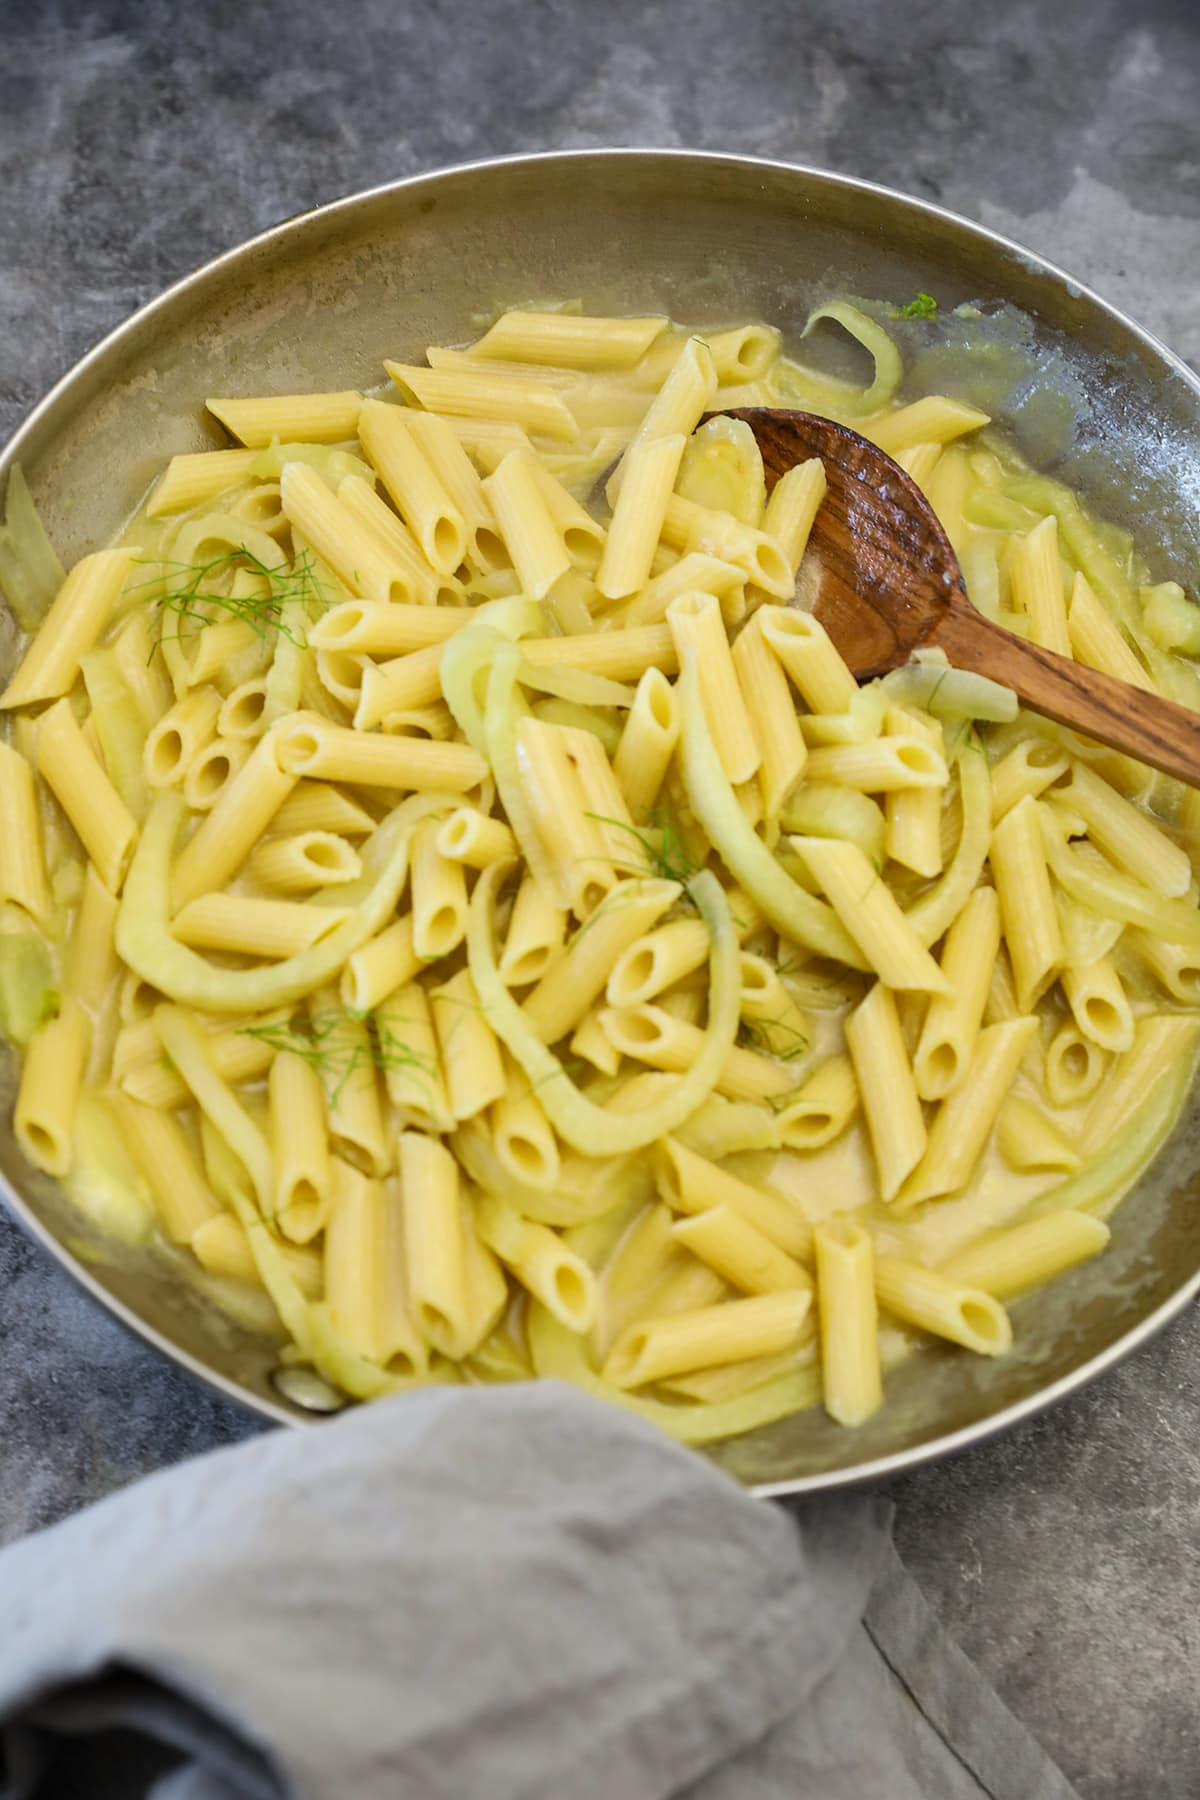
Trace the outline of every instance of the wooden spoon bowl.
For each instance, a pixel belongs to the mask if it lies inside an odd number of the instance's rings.
[[[938,647],[954,667],[982,674],[1012,689],[1024,704],[1063,725],[1193,785],[1200,786],[1200,714],[1032,644],[988,620],[971,605],[954,550],[922,491],[893,459],[855,431],[819,415],[784,409],[742,408],[719,415],[743,420],[753,431],[761,453],[768,490],[794,464],[820,456],[828,486],[810,536],[812,584],[805,583],[803,602],[825,627],[852,671],[863,681],[905,664],[916,649]]]

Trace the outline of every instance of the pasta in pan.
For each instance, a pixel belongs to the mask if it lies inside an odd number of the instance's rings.
[[[211,399],[233,447],[174,457],[119,542],[63,572],[20,485],[9,493],[24,641],[0,694],[0,1026],[23,1056],[14,1127],[26,1155],[118,1237],[171,1244],[217,1297],[285,1337],[284,1358],[358,1399],[428,1380],[482,1382],[557,1374],[636,1409],[690,1443],[730,1436],[818,1402],[847,1428],[876,1412],[891,1362],[922,1339],[996,1357],[1013,1342],[1006,1302],[1104,1250],[1108,1216],[1163,1144],[1189,1089],[1200,1039],[1195,803],[1178,784],[1021,712],[1006,690],[927,660],[860,687],[817,620],[791,601],[826,485],[816,460],[767,488],[754,439],[721,405],[802,404],[851,421],[920,481],[959,552],[977,605],[1033,641],[1195,706],[1200,680],[1178,646],[1200,641],[1182,590],[1150,579],[1131,542],[1019,461],[978,410],[936,393],[897,403],[901,360],[879,317],[840,301],[821,312],[871,352],[876,376],[861,391],[805,370],[766,326],[693,334],[660,317],[590,318],[577,309],[505,312],[475,344],[387,365],[390,391]]]

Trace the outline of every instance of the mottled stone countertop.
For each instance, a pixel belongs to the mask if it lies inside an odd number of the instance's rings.
[[[929,196],[1039,249],[1133,313],[1194,363],[1200,362],[1200,10],[1192,0],[1014,0],[995,6],[928,0],[777,0],[773,5],[647,0],[477,0],[475,6],[369,0],[348,9],[305,0],[251,5],[161,0],[0,0],[0,429],[7,430],[90,343],[182,272],[279,218],[335,195],[450,162],[529,149],[624,144],[707,147],[820,164]],[[1200,1791],[1200,1389],[1200,1322],[1194,1313],[1093,1389],[987,1448],[893,1484],[900,1547],[958,1639],[1091,1800],[1181,1800]],[[256,1429],[240,1411],[205,1394],[99,1313],[5,1217],[0,1224],[0,1541],[49,1521],[150,1469]]]

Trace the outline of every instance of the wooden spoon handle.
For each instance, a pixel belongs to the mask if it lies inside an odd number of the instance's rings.
[[[1027,642],[986,619],[963,598],[953,594],[933,638],[953,666],[988,676],[1013,690],[1026,705],[1057,722],[1101,742],[1196,787],[1200,787],[1200,715],[1176,703],[1143,691]]]

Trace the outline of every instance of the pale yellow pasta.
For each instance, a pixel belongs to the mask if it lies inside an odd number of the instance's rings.
[[[802,1264],[778,1247],[740,1212],[725,1204],[679,1220],[672,1226],[672,1237],[734,1287],[749,1294],[811,1290],[812,1278]]]
[[[448,494],[419,441],[408,429],[407,410],[368,399],[363,402],[358,431],[362,445],[429,565],[439,574],[450,575],[463,563],[467,546],[466,521]]]
[[[508,985],[518,987],[539,980],[565,941],[568,919],[566,911],[531,876],[526,876],[518,888],[499,965],[501,974]]]
[[[187,1103],[189,1090],[161,1053],[161,1047],[156,1041],[150,1054],[122,1069],[118,1078],[121,1089],[143,1104],[166,1110],[175,1109]],[[208,1039],[207,1054],[216,1072],[232,1086],[257,1078],[268,1069],[275,1053],[271,1046],[260,1038],[241,1031],[224,1032],[213,1031]],[[152,1016],[144,1021],[157,1036]]]
[[[472,357],[508,359],[583,370],[628,369],[638,362],[667,327],[666,317],[628,318],[591,317],[565,312],[507,311],[471,348]]]
[[[794,578],[783,550],[766,533],[749,526],[730,514],[708,509],[675,494],[668,502],[662,526],[663,541],[684,553],[701,552],[740,568],[745,578],[766,594],[785,601],[794,593]]]
[[[1115,1060],[1110,1074],[1097,1093],[1085,1121],[1080,1143],[1086,1154],[1111,1141],[1156,1082],[1165,1078],[1175,1066],[1186,1065],[1194,1054],[1200,1022],[1188,1016],[1149,1014],[1138,1021],[1130,1049]]]
[[[114,946],[114,935],[118,901],[101,880],[94,866],[89,863],[72,929],[65,948],[63,966],[63,990],[78,999],[95,1014],[103,1007],[117,968]]]
[[[423,962],[449,955],[462,941],[465,934],[467,913],[467,892],[463,864],[442,855],[437,842],[438,826],[432,822],[419,829],[414,838],[411,855],[410,874],[414,952]]]
[[[1003,1104],[997,1125],[997,1143],[1007,1165],[1017,1172],[1074,1171],[1080,1167],[1081,1157],[1064,1132],[1045,1109],[1021,1094],[1012,1094]]]
[[[993,822],[998,822],[1021,800],[1028,796],[1036,797],[1052,786],[1068,771],[1069,759],[1059,743],[1048,737],[1031,737],[1016,746],[991,769],[992,807]]]
[[[759,772],[764,812],[768,821],[776,820],[804,773],[807,751],[783,668],[763,637],[760,615],[755,615],[740,632],[733,646],[732,660],[745,710],[758,748],[760,763]]]
[[[216,498],[251,478],[258,451],[248,448],[173,455],[146,504],[147,515],[152,518],[189,511]]]
[[[458,604],[462,592],[455,578],[440,574],[427,562],[407,526],[377,493],[371,481],[352,472],[339,481],[336,497],[344,518],[348,516],[353,525],[352,543],[346,546],[334,568],[345,586],[369,599],[397,604]],[[353,552],[365,546],[375,592],[367,592],[355,574],[366,580]],[[340,572],[348,566],[349,577]]]
[[[700,694],[709,731],[726,774],[734,785],[751,780],[762,761],[759,745],[738,679],[717,600],[713,596],[696,593],[681,595],[669,605],[667,616],[681,662],[686,652],[694,653],[699,678]]]
[[[600,1014],[600,1024],[621,1054],[664,1072],[682,1073],[693,1066],[702,1046],[705,1033],[699,1026],[677,1017],[660,1005],[645,1004],[626,1008],[607,1007]],[[716,1083],[718,1091],[733,1098],[770,1101],[796,1087],[796,1079],[789,1070],[772,1059],[735,1045],[725,1056]]]
[[[948,991],[948,981],[909,924],[891,892],[855,844],[828,838],[790,837],[789,842],[810,869],[838,915],[859,946],[870,965],[888,986],[943,995]]]
[[[338,1012],[334,993],[322,991],[309,999],[311,1027],[316,1043],[326,1045],[330,1067],[325,1081],[332,1086],[327,1096],[327,1125],[330,1148],[345,1161],[378,1179],[387,1175],[393,1166],[394,1145],[381,1102],[379,1073],[366,1022]]]
[[[203,812],[212,808],[224,790],[249,758],[251,745],[243,740],[214,738],[190,760],[185,772],[181,789],[186,805],[195,812]]]
[[[383,1062],[384,1080],[388,1098],[401,1123],[441,1133],[452,1129],[454,1124],[430,1002],[418,981],[409,979],[377,1003],[372,1012],[372,1024],[385,1054]]]
[[[892,991],[880,980],[845,1020],[846,1043],[852,1060],[871,1141],[882,1198],[891,1202],[924,1153],[928,1136]]]
[[[151,786],[164,787],[182,780],[188,766],[215,733],[217,717],[222,705],[222,696],[215,687],[205,686],[190,690],[159,719],[146,738],[143,756],[145,775]]]
[[[516,1211],[494,1195],[481,1195],[474,1206],[474,1220],[480,1237],[525,1288],[573,1333],[588,1332],[596,1316],[596,1288],[593,1272],[581,1258],[574,1254],[550,1227],[521,1217]]]
[[[432,1013],[445,1074],[451,1112],[459,1123],[477,1115],[502,1097],[507,1088],[498,1039],[485,1016],[469,972],[465,970],[432,991]]]
[[[1045,1048],[1042,1079],[1045,1095],[1053,1106],[1068,1109],[1091,1096],[1103,1080],[1110,1058],[1091,1037],[1083,1035],[1073,1018],[1056,1031]]]
[[[45,922],[52,906],[47,878],[41,820],[38,812],[34,773],[27,759],[7,743],[0,742],[0,843],[4,847],[0,859],[0,900],[20,906],[34,921]]]
[[[811,1305],[811,1290],[802,1291],[767,1294],[649,1320],[627,1328],[611,1347],[602,1371],[604,1378],[623,1390],[635,1388],[687,1371],[771,1355],[801,1344]]]
[[[558,902],[581,919],[590,915],[617,883],[604,816],[597,816],[590,805],[575,761],[572,729],[527,717],[517,722],[515,740],[518,767],[531,816],[553,871]]]
[[[38,772],[53,792],[79,836],[101,880],[112,892],[119,892],[129,867],[138,833],[138,824],[106,775],[75,720],[69,701],[63,698],[50,708],[38,722],[36,748]]]
[[[414,593],[410,568],[396,557],[387,544],[359,520],[308,464],[292,462],[284,465],[281,478],[281,498],[284,511],[292,527],[299,532],[351,593],[376,601],[409,601]]]
[[[723,616],[730,617],[729,606],[742,604],[737,597],[747,578],[743,569],[702,552],[689,552],[676,559],[667,551],[668,565],[655,575],[628,604],[624,615],[631,626],[649,624],[664,619],[670,602],[680,594],[697,591],[715,594],[722,603]]]
[[[261,1276],[244,1227],[233,1213],[223,1210],[195,1230],[189,1246],[202,1268],[215,1275],[248,1283],[257,1286],[261,1285]],[[320,1297],[323,1287],[322,1259],[320,1253],[312,1248],[275,1242],[275,1246],[290,1277],[304,1298],[312,1300]]]
[[[631,445],[622,465],[622,479],[595,581],[601,594],[612,599],[630,595],[644,587],[650,575],[652,559],[663,529],[685,442],[683,434],[654,435]]]
[[[497,1157],[515,1180],[543,1189],[554,1187],[559,1177],[561,1160],[558,1143],[544,1111],[523,1074],[509,1064],[506,1068],[506,1091],[491,1109],[488,1122]]]
[[[92,1027],[88,1014],[79,1000],[66,996],[56,1016],[42,1024],[29,1040],[21,1073],[13,1116],[13,1132],[25,1156],[34,1166],[53,1176],[65,1176],[72,1166],[74,1150],[74,1118],[90,1046]]]
[[[970,1349],[981,1355],[996,1356],[1004,1354],[1012,1344],[1011,1324],[1003,1307],[989,1293],[948,1277],[945,1273],[892,1257],[877,1257],[875,1268],[875,1285],[880,1306],[902,1322]]]
[[[288,1050],[280,1050],[271,1064],[268,1081],[269,1135],[275,1175],[273,1210],[278,1228],[293,1242],[308,1243],[325,1227],[332,1196],[332,1180],[324,1093],[319,1075],[310,1061]]]
[[[1032,641],[1060,655],[1070,655],[1071,649],[1059,556],[1057,521],[1052,513],[1016,542],[1011,563],[1011,581],[1014,606],[1028,618]]]
[[[143,727],[147,728],[159,718],[170,703],[172,690],[153,633],[148,609],[133,612],[122,622],[112,642],[113,654]]]
[[[840,714],[847,711],[858,692],[856,681],[822,625],[810,614],[777,607],[764,607],[759,614],[759,625],[765,639],[812,712]]]
[[[1060,984],[1080,1031],[1107,1050],[1119,1053],[1130,1048],[1134,1033],[1134,1015],[1123,984],[1111,957],[1104,955],[1089,964],[1067,966],[1063,971]]]
[[[871,1237],[850,1219],[837,1219],[820,1225],[814,1233],[822,1388],[824,1408],[837,1423],[848,1426],[862,1424],[880,1408],[883,1398],[875,1289],[875,1259]]]
[[[942,1100],[962,1084],[981,1023],[1000,942],[1000,909],[995,889],[979,888],[972,895],[947,934],[941,957],[941,969],[950,991],[932,998],[912,1060],[919,1096],[926,1101]]]
[[[988,415],[976,408],[940,395],[929,395],[893,412],[871,419],[862,429],[879,447],[891,454],[916,444],[933,443],[946,444],[958,437],[979,429],[988,423]]]
[[[436,845],[440,855],[474,869],[484,868],[493,862],[514,859],[517,854],[516,842],[510,829],[502,820],[492,818],[474,808],[458,808],[436,828]]]
[[[350,883],[361,877],[362,867],[358,853],[341,837],[327,831],[309,831],[289,836],[274,836],[258,847],[246,862],[247,879],[263,887],[287,894],[305,893],[319,888]]]
[[[941,834],[942,793],[936,788],[908,788],[889,792],[886,797],[886,851],[890,858],[924,877],[931,878],[940,872],[943,864]],[[884,729],[888,737],[907,736],[923,737],[940,753],[944,753],[943,734],[937,722],[902,708],[889,708],[884,717]]]
[[[140,550],[135,546],[97,552],[83,558],[69,573],[0,697],[0,709],[10,709],[57,698],[68,693],[78,674],[82,656],[94,646],[109,621]]]
[[[342,971],[339,984],[339,997],[346,1010],[362,1015],[370,1012],[395,990],[410,982],[423,965],[415,950],[413,921],[410,914],[395,922],[348,957]]]
[[[605,1075],[613,1076],[617,1073],[622,1060],[620,1053],[608,1038],[600,1021],[599,1011],[594,1010],[587,1013],[570,1037],[569,1046],[572,1055],[581,1059]]]
[[[447,793],[462,793],[484,781],[488,765],[470,746],[373,735],[336,725],[317,715],[296,714],[276,728],[272,746],[279,766],[289,778],[304,776],[390,788],[430,790]]]
[[[205,1116],[248,1174],[264,1217],[270,1217],[274,1189],[271,1157],[267,1138],[253,1117],[246,1111],[216,1067],[211,1054],[209,1036],[186,1009],[166,1004],[156,1007],[153,1017],[164,1050]]]
[[[208,399],[207,409],[224,424],[231,435],[250,447],[267,446],[277,439],[283,442],[340,443],[356,436],[362,397],[356,390],[333,393],[267,396],[263,397]]]
[[[811,1254],[812,1230],[794,1203],[772,1190],[751,1185],[716,1162],[696,1152],[674,1137],[661,1140],[656,1165],[656,1177],[660,1193],[669,1206],[690,1216],[725,1206],[744,1218],[765,1237],[792,1256],[805,1261]]]
[[[1192,1008],[1200,1006],[1200,954],[1182,946],[1165,942],[1144,931],[1132,930],[1126,933],[1126,942],[1136,958],[1171,997]]]
[[[221,887],[239,868],[295,785],[296,775],[281,770],[276,753],[276,736],[272,733],[262,737],[247,761],[224,789],[216,803],[178,856],[173,873],[171,894],[178,909],[197,896]]]
[[[162,1109],[146,1106],[121,1093],[112,1099],[113,1111],[142,1176],[153,1194],[165,1235],[175,1243],[190,1246],[197,1232],[225,1210],[209,1185],[188,1137],[175,1117]]]
[[[717,376],[710,349],[702,338],[692,336],[683,348],[633,436],[631,447],[636,447],[655,439],[690,435],[716,396]],[[610,503],[614,502],[624,481],[625,470],[623,463],[611,479],[607,490]]]
[[[942,753],[923,736],[907,733],[860,743],[850,743],[818,747],[809,751],[807,771],[811,781],[840,784],[867,794],[891,794],[898,790],[919,789],[943,790],[948,783],[948,770]]]
[[[1114,862],[1161,896],[1172,899],[1187,893],[1193,877],[1189,855],[1141,811],[1094,771],[1077,762],[1071,767],[1069,779],[1055,787],[1053,800],[1067,812],[1078,816],[1085,824],[1089,838]]]
[[[653,998],[705,965],[709,955],[709,936],[703,922],[695,918],[681,918],[655,928],[629,945],[614,962],[605,990],[608,1004],[616,1008],[636,1007]]]
[[[1074,578],[1067,619],[1071,650],[1077,661],[1149,692],[1155,691],[1153,680],[1122,634],[1118,625],[1096,596],[1085,575],[1080,570]]]
[[[826,493],[827,483],[824,467],[819,458],[812,458],[786,471],[777,481],[768,500],[763,522],[764,531],[779,544],[795,575],[800,567],[814,520]]]
[[[1064,947],[1048,873],[1039,802],[1028,795],[1009,811],[993,831],[988,857],[999,900],[1004,938],[1012,964],[1018,1006],[1028,1013],[1058,974],[1064,959]]]
[[[680,720],[675,690],[660,669],[651,667],[642,675],[613,759],[613,770],[621,789],[628,813],[634,822],[640,822],[651,814],[679,738]]]
[[[971,1177],[1022,1062],[1037,1034],[1037,1020],[1031,1018],[1019,1018],[987,1027],[977,1035],[962,1083],[942,1102],[929,1127],[928,1142],[923,1157],[897,1196],[897,1206],[906,1207],[963,1189]]]
[[[334,786],[316,782],[300,781],[279,808],[270,823],[271,833],[286,836],[312,831],[332,832],[341,836],[354,837],[370,833],[377,822],[364,807]]]
[[[774,1108],[779,1141],[783,1148],[796,1151],[817,1150],[832,1142],[846,1130],[860,1109],[860,1092],[851,1059],[843,1054],[827,1058],[804,1080],[793,1096]]]
[[[290,901],[223,893],[201,895],[181,908],[171,923],[171,933],[180,944],[271,958],[286,958],[326,939],[347,915],[343,908]]]
[[[394,1183],[381,1184],[336,1159],[334,1163],[334,1202],[326,1234],[325,1297],[334,1326],[349,1326],[348,1336],[353,1343],[356,1323],[362,1334],[362,1348],[377,1363],[410,1380],[428,1373],[428,1348],[417,1332],[409,1312],[405,1267],[403,1203]]]
[[[479,368],[427,369],[385,360],[385,369],[402,393],[430,412],[452,414],[465,419],[504,422],[553,439],[568,442],[577,436],[577,422],[556,388],[540,380],[536,371],[528,378],[489,373],[482,361]]]
[[[1005,1301],[1048,1281],[1104,1250],[1111,1236],[1108,1226],[1090,1215],[1066,1209],[986,1235],[942,1264],[938,1272],[951,1282],[981,1291],[996,1300]]]

